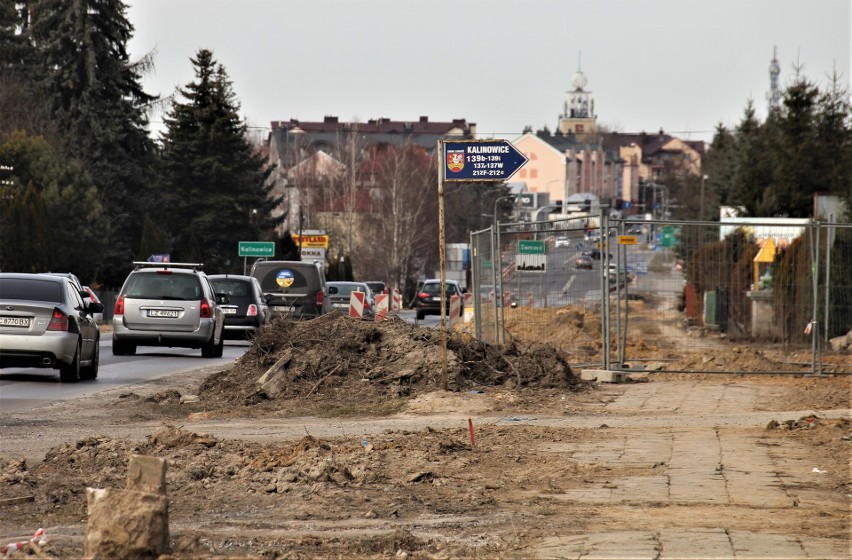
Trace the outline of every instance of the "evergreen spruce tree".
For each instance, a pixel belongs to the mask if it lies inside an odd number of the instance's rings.
[[[110,239],[104,255],[103,283],[115,285],[122,281],[138,246],[144,216],[151,205],[150,193],[154,170],[155,146],[147,133],[146,107],[156,98],[145,93],[140,85],[141,73],[150,67],[150,56],[134,64],[129,60],[126,45],[133,32],[133,27],[125,16],[126,7],[121,0],[39,0],[31,4],[31,37],[37,50],[41,89],[48,98],[51,113],[60,126],[68,153],[79,159],[95,183],[104,206],[104,211],[100,226],[103,237]]]
[[[704,172],[708,177],[705,184],[705,219],[709,216],[718,216],[718,212],[709,212],[708,208],[716,208],[716,204],[732,206],[731,190],[736,173],[736,138],[733,133],[720,123],[716,128],[710,148],[702,160],[702,167]]]
[[[17,132],[0,141],[0,160],[14,169],[9,181],[15,184],[3,192],[13,206],[23,204],[15,210],[17,216],[3,221],[2,235],[4,260],[9,259],[17,263],[28,262],[41,267],[37,272],[54,271],[73,271],[86,283],[96,279],[98,262],[91,256],[101,254],[107,245],[99,226],[102,209],[95,186],[79,164],[55,152],[42,137],[32,138],[23,132]]]
[[[170,249],[171,244],[166,234],[149,216],[145,216],[139,251],[136,260],[139,261],[146,261],[151,255],[158,254],[168,254]]]
[[[772,160],[766,135],[766,129],[757,119],[753,102],[749,99],[742,119],[737,128],[735,152],[735,174],[729,197],[732,206],[745,208],[746,215],[757,217],[774,215],[777,204],[772,188]]]
[[[813,207],[813,195],[817,192],[824,190],[825,170],[820,168],[820,160],[817,121],[819,91],[817,86],[801,75],[797,75],[796,80],[783,92],[782,107],[777,120],[777,127],[772,127],[772,151],[775,155],[773,179],[776,201],[774,215],[798,218],[811,216]]]
[[[850,93],[848,87],[841,87],[839,75],[834,73],[829,89],[820,95],[818,103],[817,130],[817,155],[822,176],[822,191],[834,193],[845,200],[848,212],[847,221],[852,221],[852,107],[849,100]]]
[[[288,229],[281,238],[280,241],[280,260],[286,260],[297,261],[301,260],[299,248],[293,239],[291,233]]]
[[[267,181],[269,173],[261,156],[253,150],[245,135],[245,127],[238,115],[239,106],[225,69],[215,61],[210,50],[200,50],[192,61],[197,79],[178,91],[186,102],[174,101],[166,119],[167,129],[163,137],[162,176],[159,189],[168,228],[176,243],[172,252],[174,259],[200,258],[209,273],[241,270],[238,252],[238,241],[265,239],[280,220],[272,217],[272,211],[282,200],[270,197],[272,185]]]

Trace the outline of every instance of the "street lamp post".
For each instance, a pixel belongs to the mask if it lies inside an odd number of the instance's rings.
[[[705,181],[710,177],[705,174],[701,176],[700,195],[700,200],[699,217],[698,215],[699,221],[703,221],[704,217],[704,201],[705,185]]]

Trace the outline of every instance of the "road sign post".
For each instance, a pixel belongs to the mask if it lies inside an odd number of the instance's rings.
[[[450,141],[444,142],[443,167],[444,171],[443,175],[444,181],[500,181],[508,179],[529,160],[507,140],[492,140]]]
[[[263,257],[273,257],[275,253],[275,242],[249,241],[240,241],[238,244],[238,256],[244,257],[244,276],[247,271],[247,257],[254,257],[258,258]]]
[[[442,302],[441,307],[442,363],[442,389],[448,390],[447,377],[445,305],[443,300],[446,296],[445,273],[444,186],[444,181],[461,182],[500,182],[508,179],[529,160],[506,140],[487,139],[481,140],[446,141],[438,139],[436,152],[439,154],[438,169],[439,255]],[[499,247],[497,247],[493,266],[500,266]]]

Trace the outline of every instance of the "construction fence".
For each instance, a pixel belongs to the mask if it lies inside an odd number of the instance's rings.
[[[503,224],[471,234],[473,326],[476,337],[490,344],[541,342],[551,344],[572,355],[574,362],[582,366],[629,371],[639,370],[696,373],[852,373],[852,245],[852,224],[823,224],[807,220],[741,221],[734,223],[629,220],[589,215],[544,222]]]

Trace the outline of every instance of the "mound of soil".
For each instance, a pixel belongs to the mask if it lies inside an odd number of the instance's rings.
[[[394,406],[393,397],[410,397],[444,388],[454,391],[464,391],[487,387],[570,389],[584,385],[572,372],[565,354],[549,345],[516,341],[499,348],[476,340],[466,334],[448,330],[446,334],[446,375],[444,371],[443,343],[440,330],[423,328],[395,318],[380,322],[356,320],[336,313],[308,321],[297,321],[281,318],[272,321],[257,333],[252,346],[231,368],[211,375],[199,387],[199,399],[207,406],[232,407],[236,404],[247,406],[292,407],[294,399],[331,400],[365,408],[382,408],[387,411]],[[335,413],[341,413],[339,405]]]

